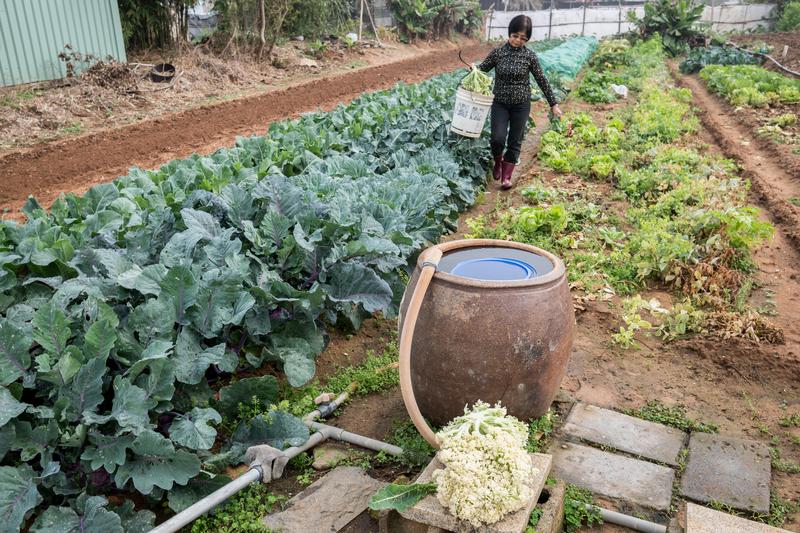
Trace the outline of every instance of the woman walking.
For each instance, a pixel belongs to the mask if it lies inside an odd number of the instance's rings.
[[[495,69],[494,100],[491,109],[491,149],[494,159],[493,174],[494,180],[501,180],[502,189],[510,189],[512,172],[519,161],[521,145],[530,113],[531,101],[531,90],[529,74],[533,74],[534,78],[551,108],[553,115],[559,117],[561,113],[551,87],[542,70],[536,54],[525,46],[532,34],[532,21],[528,16],[518,15],[511,20],[508,29],[509,37],[506,43],[492,51],[477,68],[485,72]]]

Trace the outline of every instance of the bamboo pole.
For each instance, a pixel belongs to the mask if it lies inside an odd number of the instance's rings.
[[[585,32],[586,15],[587,7],[588,0],[584,0],[583,5],[583,10],[582,25],[581,36],[584,36]]]
[[[377,28],[374,22],[369,5],[367,5],[366,9],[370,24],[374,33],[379,46],[383,47],[383,44],[380,39]],[[366,2],[368,0],[362,0],[362,2]]]
[[[358,37],[359,43],[362,39],[363,20],[364,2],[365,0],[360,0],[360,11],[359,26]]]

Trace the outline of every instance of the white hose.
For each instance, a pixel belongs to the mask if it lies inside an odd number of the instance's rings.
[[[601,514],[603,521],[645,533],[667,533],[667,527],[663,525],[647,521],[642,519],[606,509],[590,504],[585,504],[586,508],[590,510],[597,510]]]

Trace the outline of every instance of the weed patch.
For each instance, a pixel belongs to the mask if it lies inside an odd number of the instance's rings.
[[[564,509],[564,528],[567,533],[571,533],[582,527],[602,523],[602,518],[598,509],[588,509],[585,504],[594,504],[592,492],[567,483],[565,494]]]
[[[429,462],[435,451],[430,445],[418,432],[410,420],[406,420],[400,423],[396,423],[392,433],[387,441],[402,448],[404,453],[399,457],[395,457],[380,453],[378,455],[380,461],[387,462],[395,462],[408,468],[415,469],[423,466]]]
[[[685,407],[681,406],[667,406],[663,404],[658,400],[652,400],[647,402],[644,406],[638,409],[627,409],[623,410],[624,413],[635,417],[669,426],[685,431],[694,432],[717,433],[719,428],[714,422],[702,422],[689,418],[687,415]]]
[[[528,424],[529,434],[528,438],[527,451],[531,453],[537,453],[541,452],[547,448],[549,441],[554,429],[554,425],[557,415],[550,410],[540,418],[531,420]]]
[[[199,518],[192,524],[191,533],[268,533],[269,531],[262,522],[263,517],[285,502],[285,497],[274,494],[268,490],[267,486],[260,483],[255,483],[234,496],[222,507],[213,514]]]

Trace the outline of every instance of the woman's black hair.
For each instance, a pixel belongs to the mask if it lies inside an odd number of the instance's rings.
[[[526,36],[527,40],[530,40],[532,33],[532,21],[528,16],[524,15],[518,15],[510,21],[508,28],[508,32],[510,36],[513,33],[522,33]]]

